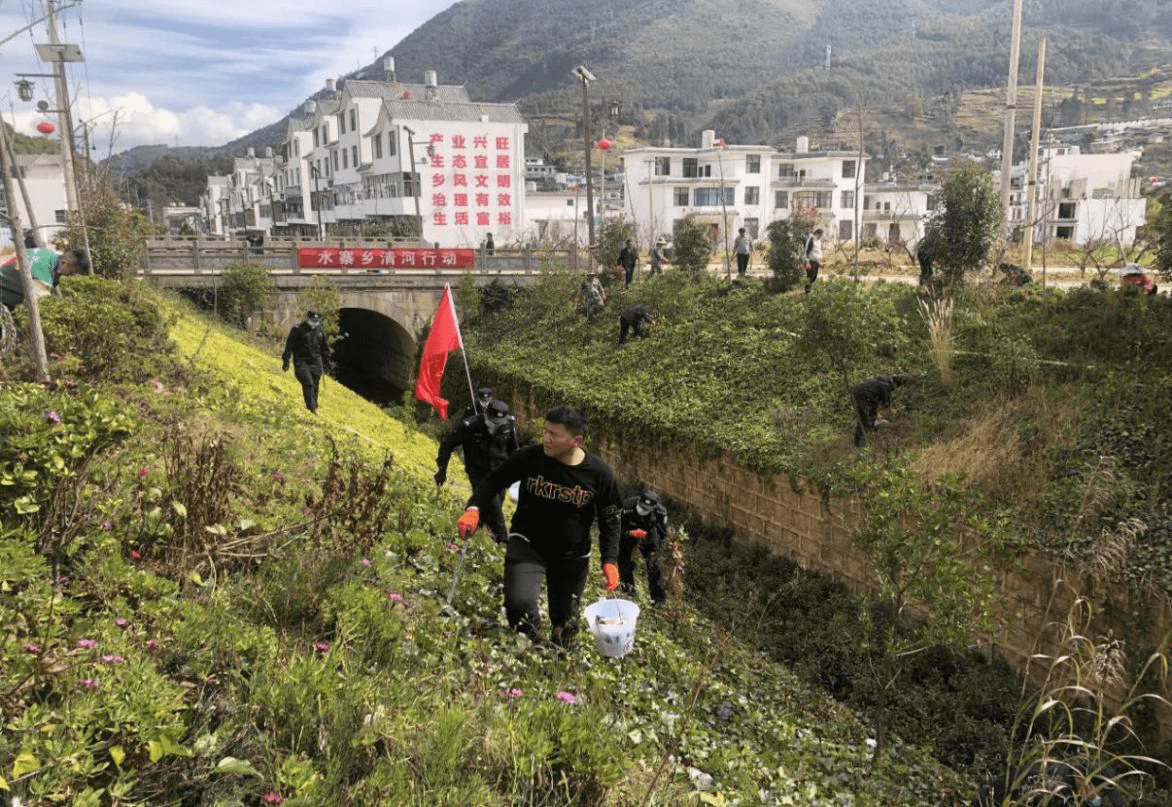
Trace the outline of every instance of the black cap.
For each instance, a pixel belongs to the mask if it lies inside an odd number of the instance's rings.
[[[491,399],[493,392],[492,388],[487,386],[483,386],[476,389],[477,398],[482,399],[487,398]]]
[[[488,405],[486,409],[486,416],[494,420],[502,420],[508,417],[509,413],[509,408],[506,402],[498,400],[493,400]]]
[[[318,312],[313,310],[308,310],[306,316],[306,318],[310,320],[320,320],[321,316]]]
[[[643,491],[642,491],[639,497],[639,504],[643,504],[644,506],[653,507],[659,505],[661,501],[659,494],[653,490],[648,489]]]

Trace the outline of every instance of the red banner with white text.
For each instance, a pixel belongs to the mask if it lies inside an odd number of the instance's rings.
[[[298,268],[322,268],[346,270],[413,269],[447,269],[470,268],[475,265],[475,249],[428,249],[396,248],[390,249],[341,248],[298,248]]]

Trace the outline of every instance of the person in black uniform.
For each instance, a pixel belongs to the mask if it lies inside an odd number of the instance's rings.
[[[487,386],[481,386],[476,389],[476,401],[466,406],[462,412],[461,419],[467,418],[476,415],[483,414],[489,404],[493,399],[493,391],[491,387]]]
[[[874,377],[858,384],[851,391],[858,418],[854,436],[854,445],[863,446],[866,431],[875,429],[877,425],[883,425],[888,422],[877,418],[879,407],[892,407],[891,392],[911,379],[905,373]]]
[[[620,521],[620,545],[618,565],[620,577],[620,590],[631,597],[636,594],[633,554],[636,546],[645,559],[649,593],[654,604],[663,604],[667,595],[658,561],[658,552],[667,535],[668,514],[657,493],[649,488],[636,495],[623,500]]]
[[[552,410],[546,414],[541,445],[523,447],[490,474],[476,488],[458,525],[462,539],[471,536],[479,526],[479,511],[512,483],[520,480],[520,490],[505,556],[504,587],[506,613],[510,627],[536,639],[540,610],[538,601],[543,577],[546,583],[552,642],[565,648],[573,643],[579,630],[579,612],[589,569],[592,523],[598,522],[600,557],[608,592],[618,587],[619,521],[621,502],[613,473],[599,458],[581,448],[588,427],[583,413],[568,407]]]
[[[651,313],[641,304],[635,304],[624,310],[620,315],[620,324],[619,345],[624,344],[627,338],[628,331],[633,330],[634,337],[642,337],[648,335],[641,327],[643,323],[651,324],[653,320]]]
[[[631,239],[627,239],[623,247],[620,251],[617,262],[622,268],[624,272],[625,282],[624,284],[625,288],[629,288],[632,281],[638,260],[638,252]]]
[[[437,471],[433,478],[438,485],[445,484],[447,467],[452,452],[458,446],[462,447],[465,469],[471,486],[474,490],[490,472],[501,465],[519,447],[514,418],[509,412],[508,404],[494,399],[488,404],[483,413],[464,418],[441,442],[437,459]],[[502,509],[504,492],[502,491],[484,503],[483,509],[484,519],[497,543],[504,544],[509,540]]]
[[[282,371],[287,371],[292,357],[295,376],[302,386],[305,405],[310,412],[317,412],[320,378],[327,369],[332,369],[332,361],[331,352],[326,338],[320,327],[321,317],[318,312],[311,310],[307,312],[305,321],[293,327],[289,332],[282,357]]]

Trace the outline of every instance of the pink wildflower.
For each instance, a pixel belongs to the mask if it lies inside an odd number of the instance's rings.
[[[399,593],[391,591],[387,593],[388,599],[392,602],[403,602],[403,597]]]
[[[112,523],[109,519],[105,519],[99,524],[100,528],[104,530],[108,530],[112,529]]]
[[[309,507],[305,507],[302,511],[303,516],[310,517],[314,515],[313,511]]]
[[[313,646],[314,650],[323,653],[328,652],[330,648],[329,644],[325,642],[316,642]]]
[[[361,561],[362,565],[366,566],[370,566],[371,565],[371,561],[367,558],[363,558]]]
[[[271,478],[276,481],[280,483],[285,483],[285,476],[278,471],[273,471],[271,474]]]
[[[459,547],[454,543],[448,543],[446,546],[450,552],[454,552],[458,551]]]
[[[121,664],[125,662],[124,656],[119,655],[109,654],[101,656],[101,662],[105,664]]]
[[[146,477],[149,473],[149,469],[143,467],[138,470],[138,475],[141,479],[141,477]]]
[[[77,646],[88,649],[96,647],[98,643],[94,640],[87,638],[82,638],[77,641]]]
[[[506,690],[506,694],[511,698],[519,698],[523,696],[523,690],[516,688],[511,688]]]
[[[269,804],[279,804],[283,803],[283,797],[274,791],[270,791],[261,797],[262,803]]]
[[[117,627],[124,628],[128,626],[129,622],[124,618],[115,618],[114,623]]]
[[[573,704],[576,700],[576,696],[571,693],[564,691],[560,691],[556,694],[556,698],[561,701],[568,704]]]
[[[62,421],[60,415],[54,410],[49,410],[44,413],[45,421],[52,424],[58,424]]]
[[[41,647],[31,643],[27,643],[23,645],[24,650],[34,655],[38,655],[41,651]]]
[[[94,679],[86,678],[81,681],[82,685],[87,689],[91,690],[96,689],[100,686],[100,682],[98,679]]]
[[[61,357],[60,355],[54,352],[53,352],[49,354],[49,358],[54,360],[58,360],[62,358]]]
[[[131,558],[136,560],[141,558],[139,557],[141,557],[140,553],[136,550],[131,550],[130,554]]]
[[[147,648],[151,650],[154,650],[158,648],[158,644],[157,640],[153,639],[148,640],[146,644]]]
[[[151,379],[150,384],[156,389],[161,390],[163,387],[163,383],[156,379]]]
[[[75,388],[78,386],[77,382],[73,380],[68,379],[64,381],[65,387],[70,389]]]

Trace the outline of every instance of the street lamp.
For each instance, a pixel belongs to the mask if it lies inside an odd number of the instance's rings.
[[[314,193],[311,199],[311,205],[316,211],[318,229],[319,241],[325,242],[325,234],[321,208],[320,186],[319,183],[320,173],[318,167],[311,162],[307,161],[308,168],[311,176],[314,182]]]
[[[584,65],[580,65],[571,71],[571,75],[580,80],[582,84],[583,114],[583,132],[585,152],[585,174],[587,194],[588,232],[588,250],[593,250],[595,246],[593,197],[591,155],[592,140],[590,126],[590,115],[588,93],[588,83],[597,79]]]

